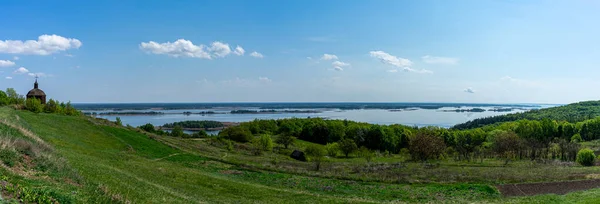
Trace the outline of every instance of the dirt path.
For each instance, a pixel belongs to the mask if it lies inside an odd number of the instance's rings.
[[[514,184],[510,184],[500,185],[496,186],[500,192],[504,196],[528,196],[542,194],[558,194],[560,195],[575,191],[586,190],[594,188],[600,188],[600,179],[595,179],[593,180],[567,181],[561,182],[535,183]]]

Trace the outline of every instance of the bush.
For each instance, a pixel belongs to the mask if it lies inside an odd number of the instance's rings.
[[[343,139],[337,144],[339,145],[339,149],[343,152],[346,157],[348,157],[349,154],[357,150],[358,148],[354,140],[350,139]]]
[[[309,156],[310,160],[314,162],[317,171],[320,169],[321,163],[324,159],[324,157],[326,154],[326,152],[324,148],[318,145],[316,145],[312,144],[314,145],[310,145],[305,149],[305,153]]]
[[[260,148],[264,151],[272,151],[273,147],[273,143],[271,137],[269,135],[263,134],[258,138],[259,142],[258,143]]]
[[[26,100],[26,109],[30,111],[35,113],[39,113],[43,112],[44,106],[42,105],[40,100],[36,98],[29,98],[27,99]]]
[[[7,149],[1,149],[0,152],[0,159],[3,163],[9,167],[13,167],[16,163],[20,161],[20,155],[15,151],[14,151]]]
[[[276,143],[283,145],[287,150],[288,146],[294,143],[296,138],[292,136],[289,134],[280,134],[276,140]]]
[[[583,141],[581,135],[578,133],[574,135],[571,137],[571,142],[576,143]]]
[[[223,130],[219,133],[219,136],[221,136],[227,139],[238,142],[242,142],[243,143],[248,142],[252,140],[253,136],[249,129],[246,128],[241,126],[237,126],[233,127],[230,127]]]
[[[370,162],[375,155],[371,150],[363,146],[358,150],[358,152],[359,156],[366,159],[366,161],[370,163]]]
[[[176,137],[183,137],[187,135],[184,132],[182,127],[180,126],[176,126],[171,130],[171,134],[169,135]]]
[[[336,142],[332,143],[328,143],[325,147],[328,156],[333,157],[337,156],[337,154],[339,151],[339,147],[338,143],[334,143]]]
[[[594,165],[595,159],[596,157],[593,151],[594,150],[592,150],[588,148],[584,148],[586,149],[582,149],[578,152],[576,162],[584,166],[590,166]]]
[[[116,117],[115,125],[116,124],[118,126],[122,126],[122,122],[120,117]]]
[[[444,141],[441,137],[437,137],[437,136],[422,132],[422,133],[417,134],[414,138],[410,140],[409,150],[411,155],[413,159],[418,160],[425,161],[429,159],[435,159],[439,157],[443,153],[446,148]]]

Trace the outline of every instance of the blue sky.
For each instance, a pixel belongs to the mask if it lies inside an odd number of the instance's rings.
[[[297,102],[456,102],[501,103],[567,103],[600,98],[593,88],[600,86],[600,52],[599,1],[523,1],[509,0],[409,1],[391,0],[369,1],[314,1],[310,0],[296,1],[69,1],[8,1],[0,2],[0,88],[12,87],[24,94],[31,88],[35,75],[40,76],[40,87],[52,98],[64,101],[83,102]]]

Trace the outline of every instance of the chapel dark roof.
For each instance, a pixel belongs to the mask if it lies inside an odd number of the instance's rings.
[[[27,96],[46,96],[45,92],[38,88],[38,85],[37,78],[34,84],[34,89],[30,90],[27,94]]]

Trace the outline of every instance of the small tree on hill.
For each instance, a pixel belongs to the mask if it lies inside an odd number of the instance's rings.
[[[358,152],[359,156],[366,159],[366,160],[369,164],[370,162],[373,158],[376,155],[371,150],[363,146],[358,150]]]
[[[26,101],[26,109],[32,112],[36,113],[40,113],[43,111],[44,107],[39,99],[35,98],[28,98]]]
[[[251,141],[253,137],[252,133],[245,127],[240,126],[236,126],[234,127],[230,127],[223,130],[219,133],[219,136],[221,136],[227,139],[238,142],[243,142],[243,143]]]
[[[340,149],[339,146],[339,144],[334,142],[335,143],[328,143],[325,147],[328,156],[333,157],[337,156],[338,153]]]
[[[58,113],[58,104],[55,100],[51,99],[45,104],[44,111],[44,112],[49,113]]]
[[[115,124],[119,126],[122,126],[122,122],[120,117],[116,117],[116,119]]]
[[[316,145],[310,145],[305,149],[305,153],[309,156],[310,160],[314,162],[315,163],[315,167],[317,171],[319,170],[322,162],[326,153],[325,149],[320,146]]]
[[[426,133],[420,132],[410,141],[409,150],[413,159],[418,160],[425,161],[429,159],[434,159],[439,157],[443,153],[446,148],[446,146],[442,138]]]
[[[279,135],[277,139],[276,138],[276,143],[283,145],[285,149],[287,149],[289,145],[293,144],[294,143],[296,138],[291,135],[292,134],[285,133],[280,135]]]
[[[515,133],[511,131],[507,132],[504,131],[497,133],[493,139],[493,145],[492,147],[495,153],[496,153],[501,157],[506,159],[504,165],[507,165],[511,158],[513,158],[521,148],[523,143],[522,139]]]
[[[185,136],[185,134],[182,127],[180,126],[175,126],[172,130],[171,132],[171,136],[177,137],[181,137]]]
[[[588,148],[584,148],[586,149],[582,149],[578,152],[576,162],[584,166],[593,166],[595,161],[596,157],[593,151],[594,150],[592,150]]]
[[[147,132],[154,133],[156,131],[154,125],[150,124],[152,123],[148,123],[146,124],[138,127],[140,128],[140,129],[145,131]]]
[[[339,149],[343,152],[346,157],[348,157],[349,154],[357,150],[358,148],[354,140],[350,139],[343,139],[337,144],[339,145]]]

